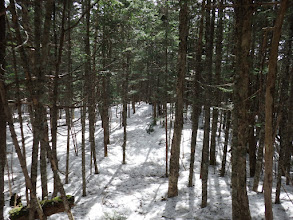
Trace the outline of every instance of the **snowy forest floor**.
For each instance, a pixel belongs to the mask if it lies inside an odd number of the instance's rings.
[[[148,134],[146,130],[152,121],[152,106],[141,102],[137,106],[136,113],[127,119],[128,123],[127,129],[126,164],[122,165],[123,128],[120,127],[120,116],[116,117],[116,107],[112,108],[110,145],[108,147],[108,158],[103,157],[103,135],[100,119],[96,125],[96,140],[99,174],[90,174],[90,149],[88,141],[86,144],[87,196],[82,198],[81,155],[81,132],[77,134],[79,153],[76,157],[72,144],[70,155],[70,165],[69,184],[64,185],[67,194],[75,195],[75,207],[73,207],[72,212],[76,220],[118,220],[127,219],[131,220],[150,219],[154,220],[163,219],[209,219],[218,220],[231,219],[232,214],[231,201],[231,187],[230,172],[231,166],[228,159],[226,177],[219,177],[220,164],[222,156],[223,138],[218,138],[217,153],[218,165],[209,167],[208,194],[208,206],[202,209],[200,206],[201,202],[201,181],[199,177],[203,131],[199,128],[195,156],[194,187],[187,187],[189,171],[191,124],[190,120],[186,119],[183,131],[180,162],[179,196],[174,198],[167,198],[168,180],[165,176],[165,128],[158,122],[154,128],[154,132]],[[292,187],[283,185],[280,205],[273,205],[274,217],[281,220],[293,219],[293,192]],[[24,201],[25,195],[25,189],[24,178],[15,153],[11,154],[13,147],[8,131],[8,164],[12,164],[14,183],[12,187],[14,192],[21,194]],[[252,218],[257,220],[264,219],[264,203],[263,194],[251,191],[253,179],[248,177],[248,193]],[[65,173],[66,150],[66,126],[58,128],[58,149],[59,169]],[[29,126],[25,123],[25,131],[28,169],[30,170],[31,157],[32,133]],[[8,174],[6,169],[5,182],[5,195],[6,201],[5,216],[8,220],[9,200]],[[68,219],[65,213],[52,215],[49,219],[54,220]],[[49,191],[52,192],[52,173],[48,164]],[[80,131],[80,121],[76,121],[75,130]],[[38,195],[41,196],[40,176],[38,182]],[[16,122],[17,133],[20,133],[19,126]],[[65,119],[60,119],[59,124],[65,123]],[[261,192],[262,185],[258,188]],[[76,111],[76,119],[79,113]],[[60,173],[62,180],[64,175]],[[273,199],[275,194],[273,188]]]

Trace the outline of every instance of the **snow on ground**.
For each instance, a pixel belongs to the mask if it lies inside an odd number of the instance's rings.
[[[137,112],[128,119],[126,157],[128,163],[122,166],[122,152],[123,130],[120,126],[120,116],[116,114],[116,107],[112,107],[111,135],[107,158],[103,158],[103,134],[100,120],[96,126],[96,140],[99,174],[90,174],[90,151],[89,144],[86,145],[87,187],[87,196],[82,198],[81,157],[80,147],[81,135],[79,131],[77,138],[79,149],[79,156],[75,155],[72,147],[70,157],[70,170],[69,179],[70,183],[64,186],[67,194],[75,195],[76,206],[71,210],[76,220],[86,220],[127,219],[131,220],[186,219],[209,219],[218,220],[231,219],[232,212],[231,203],[230,171],[228,169],[226,177],[219,177],[218,173],[220,168],[221,152],[223,145],[223,140],[219,137],[218,164],[215,168],[210,166],[208,188],[208,206],[202,209],[200,206],[201,202],[201,181],[199,177],[203,131],[199,129],[197,141],[194,180],[194,187],[187,187],[189,170],[191,123],[186,121],[183,131],[180,163],[179,196],[175,198],[167,198],[168,180],[165,176],[165,129],[158,123],[154,128],[154,132],[148,134],[146,130],[152,121],[151,111],[151,105],[140,103],[137,107]],[[293,205],[289,198],[293,199],[293,192],[292,187],[284,186],[287,192],[282,191],[280,205],[274,205],[274,211],[275,219],[293,219]],[[256,220],[264,219],[264,206],[263,195],[248,190],[252,218]],[[9,154],[8,159],[9,164],[13,164],[13,175],[14,179],[13,192],[20,192],[24,199],[24,179],[15,154]],[[60,170],[65,172],[66,148],[66,127],[60,127],[58,131],[58,153]],[[25,131],[27,152],[30,156],[32,141],[32,135],[29,126],[25,123]],[[6,186],[5,194],[6,199],[5,216],[8,220],[9,202],[8,177],[6,174],[5,179]],[[50,220],[62,220],[68,218],[65,213],[51,215]],[[52,192],[52,174],[49,174],[49,191]],[[13,147],[10,137],[8,143],[8,152],[12,152]],[[75,130],[80,131],[80,122],[75,123]],[[38,195],[41,195],[40,179],[38,185]],[[254,179],[248,179],[248,186],[252,185]],[[31,158],[27,157],[27,161],[29,166]],[[20,133],[19,127],[16,123],[17,132]],[[230,162],[226,167],[231,168]],[[64,175],[60,173],[62,180]],[[65,122],[61,120],[60,124]]]

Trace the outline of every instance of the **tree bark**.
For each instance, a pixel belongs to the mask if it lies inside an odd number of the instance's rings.
[[[86,196],[86,178],[85,161],[85,127],[86,125],[85,121],[86,115],[86,111],[85,102],[83,102],[83,107],[81,107],[81,116],[82,134],[82,141],[81,145],[82,155],[82,187],[83,191],[82,196]],[[84,91],[83,92],[84,94]]]
[[[233,128],[232,151],[232,216],[233,220],[247,220],[251,219],[246,186],[246,158],[247,148],[248,126],[248,90],[250,69],[250,64],[249,59],[250,55],[252,26],[251,22],[253,13],[252,0],[243,0],[238,2],[239,6],[235,8],[236,26],[236,60],[234,84],[233,103],[234,101],[233,118]]]
[[[4,109],[4,104],[0,98],[0,220],[4,220],[4,216],[3,209],[5,204],[4,191],[4,170],[6,162],[6,119]],[[6,10],[5,6],[5,2],[6,1],[2,0],[0,2],[0,55],[0,82],[3,78],[4,80],[5,58],[6,36],[6,21],[5,17],[6,15],[5,10]]]
[[[126,61],[124,69],[124,75],[122,93],[122,103],[123,107],[122,114],[123,135],[123,141],[122,150],[123,155],[122,164],[126,164],[126,152],[127,134],[127,110],[128,92],[128,84],[130,68],[130,56],[129,52],[126,52]]]
[[[274,138],[273,124],[274,102],[274,96],[276,76],[277,65],[278,55],[278,49],[281,33],[282,26],[284,18],[288,5],[288,0],[283,0],[280,6],[280,10],[275,22],[270,54],[268,67],[269,67],[267,78],[265,104],[265,164],[264,187],[265,211],[266,220],[273,220],[272,201],[272,192],[273,170]]]
[[[204,24],[203,26],[204,12],[204,2],[203,0],[202,7],[201,18],[199,24],[199,29],[198,38],[196,46],[195,68],[195,72],[193,84],[193,92],[192,113],[192,127],[191,148],[190,168],[189,173],[189,181],[188,186],[191,187],[193,186],[193,175],[195,156],[195,151],[197,138],[197,134],[199,118],[201,110],[201,104],[198,100],[200,96],[201,91],[200,88],[198,81],[200,77],[200,73],[202,68],[202,53],[203,41],[202,43],[203,37],[203,30]]]
[[[91,147],[92,157],[93,155],[94,170],[95,174],[99,174],[97,163],[96,155],[95,134],[95,109],[96,105],[95,94],[95,77],[92,71],[91,70],[91,61],[90,40],[90,0],[86,0],[85,2],[86,16],[85,20],[86,24],[86,28],[85,47],[86,59],[85,66],[85,70],[87,85],[87,97],[88,105],[89,127],[89,139]]]
[[[209,163],[210,147],[210,117],[211,97],[210,99],[211,94],[208,87],[205,87],[204,94],[205,99],[204,108],[204,118],[205,116],[204,125],[204,133],[202,153],[201,170],[202,188],[202,202],[201,207],[203,208],[207,206],[207,191],[208,173],[208,169],[210,162]],[[205,80],[207,84],[212,82],[212,69],[213,61],[212,63],[213,51],[214,30],[215,14],[215,9],[212,10],[212,17],[210,9],[206,9],[206,31],[205,35],[206,41],[206,54],[205,67],[204,71],[206,76]],[[211,6],[211,0],[207,0],[207,6]],[[210,150],[215,153],[215,148]],[[215,159],[213,156],[211,157]]]
[[[177,77],[176,94],[175,115],[174,130],[171,149],[170,165],[169,174],[168,197],[174,197],[178,195],[178,187],[179,167],[180,147],[181,141],[181,137],[183,126],[183,109],[184,105],[183,101],[184,81],[185,76],[186,72],[186,60],[187,48],[188,26],[188,0],[179,0],[180,7],[179,18],[179,41],[178,64],[178,70]]]
[[[223,177],[225,176],[226,166],[227,150],[229,139],[229,135],[231,120],[231,111],[227,111],[226,114],[227,114],[226,119],[225,134],[225,138],[223,152],[223,156],[222,163],[221,167],[220,176]]]

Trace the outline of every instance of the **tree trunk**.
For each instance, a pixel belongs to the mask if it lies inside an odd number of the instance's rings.
[[[204,115],[205,119],[204,124],[204,133],[202,153],[201,170],[202,188],[202,202],[201,207],[203,208],[207,206],[207,193],[208,171],[209,164],[210,144],[209,146],[210,138],[210,117],[211,97],[210,99],[211,94],[208,87],[205,87],[204,94],[205,99],[204,108]],[[212,63],[213,51],[214,28],[215,16],[215,9],[212,10],[212,18],[210,9],[206,9],[206,31],[205,35],[206,41],[206,54],[205,67],[204,71],[206,75],[206,80],[207,84],[212,82],[212,69],[213,61]],[[211,0],[207,0],[207,5],[210,6],[211,4]],[[210,149],[213,150],[215,154],[215,149]]]
[[[293,125],[289,123],[290,95],[289,93],[290,89],[289,85],[290,81],[290,67],[290,59],[292,51],[292,40],[291,42],[293,31],[289,31],[289,35],[287,39],[285,44],[287,49],[284,61],[284,69],[281,74],[280,93],[279,103],[281,116],[279,132],[280,136],[280,147],[278,165],[277,184],[276,188],[276,192],[275,203],[280,205],[280,196],[282,180],[282,175],[290,175],[290,173],[283,173],[286,172],[285,165],[288,159],[288,154],[290,155],[289,158],[291,157],[291,154],[289,146],[291,145],[290,138],[290,127]],[[293,17],[291,14],[291,18]]]
[[[246,186],[246,158],[247,148],[248,126],[248,90],[250,69],[250,64],[249,60],[250,54],[251,41],[252,23],[251,25],[253,10],[252,6],[244,6],[247,5],[252,5],[252,0],[244,0],[240,2],[234,1],[240,6],[235,8],[236,26],[236,61],[233,100],[234,104],[233,115],[233,129],[232,152],[232,217],[234,220],[239,219],[247,220],[251,219]]]
[[[36,191],[35,191],[30,178],[29,175],[26,165],[25,159],[22,154],[21,149],[18,143],[16,132],[13,123],[13,117],[8,105],[7,97],[6,96],[5,85],[2,80],[1,82],[0,80],[0,94],[2,105],[4,109],[6,119],[8,123],[11,136],[13,143],[14,144],[21,168],[25,178],[26,185],[30,191],[31,197],[33,204],[37,211],[39,216],[40,220],[45,220],[46,218],[44,215],[43,211],[39,202],[36,195]]]
[[[254,125],[255,123],[254,116],[255,118],[254,114],[251,116],[249,116],[253,118],[251,118],[249,127],[248,136],[249,154],[249,163],[250,173],[250,177],[254,177],[255,173],[256,161],[256,138],[254,134],[255,130],[255,126]]]
[[[123,80],[122,97],[123,107],[122,116],[123,134],[123,143],[122,147],[123,155],[122,164],[126,164],[126,152],[127,134],[127,109],[128,91],[128,85],[130,66],[130,56],[129,52],[127,52],[126,57],[126,61],[124,69],[124,76],[125,76]]]
[[[13,67],[15,75],[16,92],[18,116],[19,120],[21,134],[22,150],[22,152],[25,159],[26,157],[26,153],[25,140],[23,126],[22,110],[22,106],[20,94],[20,89],[19,78],[18,73],[16,56],[15,49],[12,50],[13,62]],[[29,203],[29,199],[28,190],[26,186],[26,199],[27,203]],[[31,115],[32,118],[33,116],[33,114],[29,114]]]
[[[264,126],[262,125],[264,121],[264,101],[265,97],[264,90],[264,78],[263,73],[266,57],[268,31],[264,31],[263,39],[260,54],[260,70],[258,75],[259,81],[259,88],[260,92],[258,102],[258,124],[261,124],[259,128],[257,129],[259,134],[258,135],[258,145],[257,156],[253,186],[252,190],[256,192],[258,192],[258,187],[260,179],[261,172],[263,167],[263,158],[264,138]]]
[[[6,162],[6,119],[4,109],[4,104],[0,98],[0,220],[4,220],[4,216],[3,209],[5,204],[4,191],[4,170]],[[0,36],[0,76],[1,80],[4,75],[5,66],[5,62],[6,32],[6,21],[5,17],[6,15],[5,10],[6,10],[5,6],[5,2],[6,1],[2,0],[0,2],[0,31],[1,29]]]
[[[86,16],[85,20],[86,24],[86,28],[85,47],[85,52],[87,57],[85,65],[85,69],[87,85],[87,94],[89,122],[89,139],[91,147],[91,150],[93,158],[95,174],[99,174],[97,163],[96,155],[95,136],[95,109],[96,105],[95,94],[95,77],[92,71],[91,70],[91,64],[90,37],[90,0],[85,1]]]
[[[104,74],[103,72],[101,77],[100,77],[102,85],[101,90],[101,108],[100,106],[101,113],[102,125],[104,133],[104,142],[103,140],[104,146],[104,157],[108,157],[108,145],[110,142],[109,138],[110,134],[109,127],[109,111],[108,113],[109,107],[109,95],[110,97],[109,90],[109,74],[107,71],[108,67],[107,66],[107,60],[108,56],[107,54],[108,46],[107,42],[108,36],[108,32],[105,25],[103,25],[102,49],[102,62]]]
[[[200,86],[198,82],[199,78],[200,78],[200,74],[202,67],[202,49],[203,45],[202,41],[203,37],[203,30],[204,24],[203,26],[204,12],[204,0],[202,4],[201,18],[199,24],[199,31],[198,38],[196,46],[195,69],[195,73],[193,81],[193,92],[192,113],[192,127],[191,148],[190,168],[189,173],[189,181],[188,186],[191,187],[193,186],[193,175],[195,156],[195,151],[197,138],[197,134],[199,118],[201,110],[201,103],[197,100],[200,96],[201,91],[200,90]]]
[[[291,160],[291,156],[293,153],[293,139],[292,134],[291,137],[289,137],[289,142],[287,145],[285,157],[285,172],[288,174],[290,174]],[[289,114],[288,119],[289,117],[288,126],[288,134],[291,134],[293,133],[293,129],[291,125],[293,124],[293,111],[289,111]],[[293,75],[292,73],[291,75],[291,87],[289,103],[289,106],[293,106]],[[289,185],[290,179],[290,175],[286,175],[286,185]],[[291,22],[291,28],[293,34],[293,26]],[[292,72],[293,70],[291,67],[291,74]],[[293,184],[292,180],[291,178],[291,183]]]
[[[265,165],[264,188],[265,210],[265,214],[266,220],[273,220],[272,201],[272,197],[271,195],[272,191],[273,171],[274,137],[273,125],[274,101],[274,95],[276,75],[278,54],[278,49],[283,21],[288,5],[288,0],[283,0],[281,3],[280,10],[277,18],[276,19],[274,29],[268,66],[269,66],[267,77],[265,104]]]
[[[82,134],[82,141],[81,145],[82,155],[82,187],[83,191],[82,196],[86,196],[86,179],[85,162],[85,127],[86,125],[85,121],[86,115],[86,104],[87,103],[83,102],[83,107],[81,107],[81,116]]]
[[[213,107],[212,118],[212,123],[211,136],[210,157],[210,165],[216,166],[216,136],[218,120],[219,113],[217,107],[215,107],[214,109]]]
[[[229,141],[229,133],[231,121],[231,111],[227,111],[226,114],[227,114],[226,123],[225,138],[223,152],[222,164],[221,167],[220,176],[223,177],[225,176],[226,164],[227,153],[227,149]]]
[[[284,165],[284,169],[282,169],[286,174],[286,184],[289,185],[290,170],[291,162],[291,158],[293,147],[292,143],[293,139],[292,135],[293,131],[292,125],[293,123],[293,112],[290,108],[290,106],[292,110],[293,102],[293,79],[292,56],[293,58],[292,50],[293,28],[293,22],[289,22],[289,32],[287,41],[288,43],[288,47],[286,59],[285,64],[285,68],[286,76],[284,73],[284,80],[291,79],[289,82],[291,82],[291,90],[289,89],[287,97],[287,101],[285,101],[284,110],[286,112],[286,116],[288,119],[286,126],[284,142],[286,147],[285,146]],[[288,21],[292,21],[293,17],[293,16],[292,12],[291,15],[288,20]],[[283,88],[284,92],[286,91],[286,88]]]
[[[253,186],[252,190],[256,192],[258,192],[258,188],[260,179],[261,172],[263,167],[263,158],[264,140],[264,128],[262,127],[260,128],[259,137],[259,141],[257,155],[256,166],[254,179]],[[264,117],[262,117],[260,118],[264,119]]]
[[[166,20],[164,21],[165,25],[165,55],[165,79],[164,77],[165,83],[164,82],[165,86],[164,101],[163,107],[165,115],[165,158],[165,174],[167,178],[169,174],[168,171],[169,150],[168,133],[168,107],[167,102],[168,104],[167,98],[168,94],[167,93],[167,88],[166,88],[168,81],[167,83],[168,73],[168,36],[169,30],[168,32],[169,26],[169,11],[168,0],[165,0],[165,12]]]
[[[178,195],[178,188],[179,166],[180,148],[181,140],[181,136],[183,125],[183,109],[184,105],[183,101],[184,81],[185,76],[186,72],[186,60],[187,48],[188,26],[188,0],[180,0],[179,5],[180,3],[179,22],[179,40],[178,63],[177,83],[176,88],[176,104],[174,130],[171,149],[170,165],[169,174],[168,197],[173,197]]]

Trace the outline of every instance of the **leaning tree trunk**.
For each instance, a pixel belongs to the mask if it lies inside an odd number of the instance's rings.
[[[264,187],[265,211],[265,216],[267,220],[273,220],[272,201],[272,194],[273,171],[274,137],[273,125],[274,101],[274,96],[276,76],[277,65],[278,55],[278,49],[281,33],[282,26],[284,18],[288,5],[288,0],[283,0],[281,3],[280,10],[277,18],[275,24],[271,46],[271,48],[268,67],[269,66],[267,77],[265,104],[265,164]]]
[[[250,68],[250,64],[249,60],[250,52],[251,40],[252,24],[251,24],[253,12],[252,4],[253,0],[245,0],[241,1],[233,1],[240,6],[235,8],[236,24],[236,61],[233,100],[234,104],[233,115],[233,128],[232,151],[232,217],[234,220],[243,219],[247,220],[251,219],[246,183],[246,163],[248,124],[248,92]],[[249,5],[251,6],[244,6]]]
[[[9,128],[11,135],[12,140],[15,147],[21,168],[25,178],[26,185],[30,191],[31,196],[33,203],[33,204],[37,211],[40,219],[46,219],[46,217],[43,212],[42,208],[37,198],[36,193],[33,186],[26,166],[25,159],[22,154],[21,149],[18,142],[16,133],[13,122],[13,117],[8,105],[8,103],[6,95],[5,85],[2,80],[1,82],[0,80],[0,93],[1,103],[4,105],[1,105],[4,109],[6,121],[8,122]]]
[[[183,101],[184,81],[185,76],[186,72],[186,61],[187,47],[188,25],[188,0],[180,0],[179,25],[179,41],[178,64],[177,82],[176,91],[176,106],[175,115],[174,130],[171,148],[170,167],[169,174],[168,197],[173,197],[178,195],[178,188],[179,166],[180,146],[181,140],[181,136],[183,125],[183,109],[184,105]]]
[[[3,209],[5,204],[4,193],[4,170],[6,162],[6,119],[4,109],[4,103],[2,103],[2,99],[0,97],[0,220],[4,220],[4,216]],[[0,80],[2,80],[4,76],[5,62],[4,64],[5,56],[5,41],[6,33],[5,18],[6,14],[5,13],[6,8],[5,7],[5,2],[6,1],[2,0],[0,2],[0,31],[1,29],[0,36]]]

